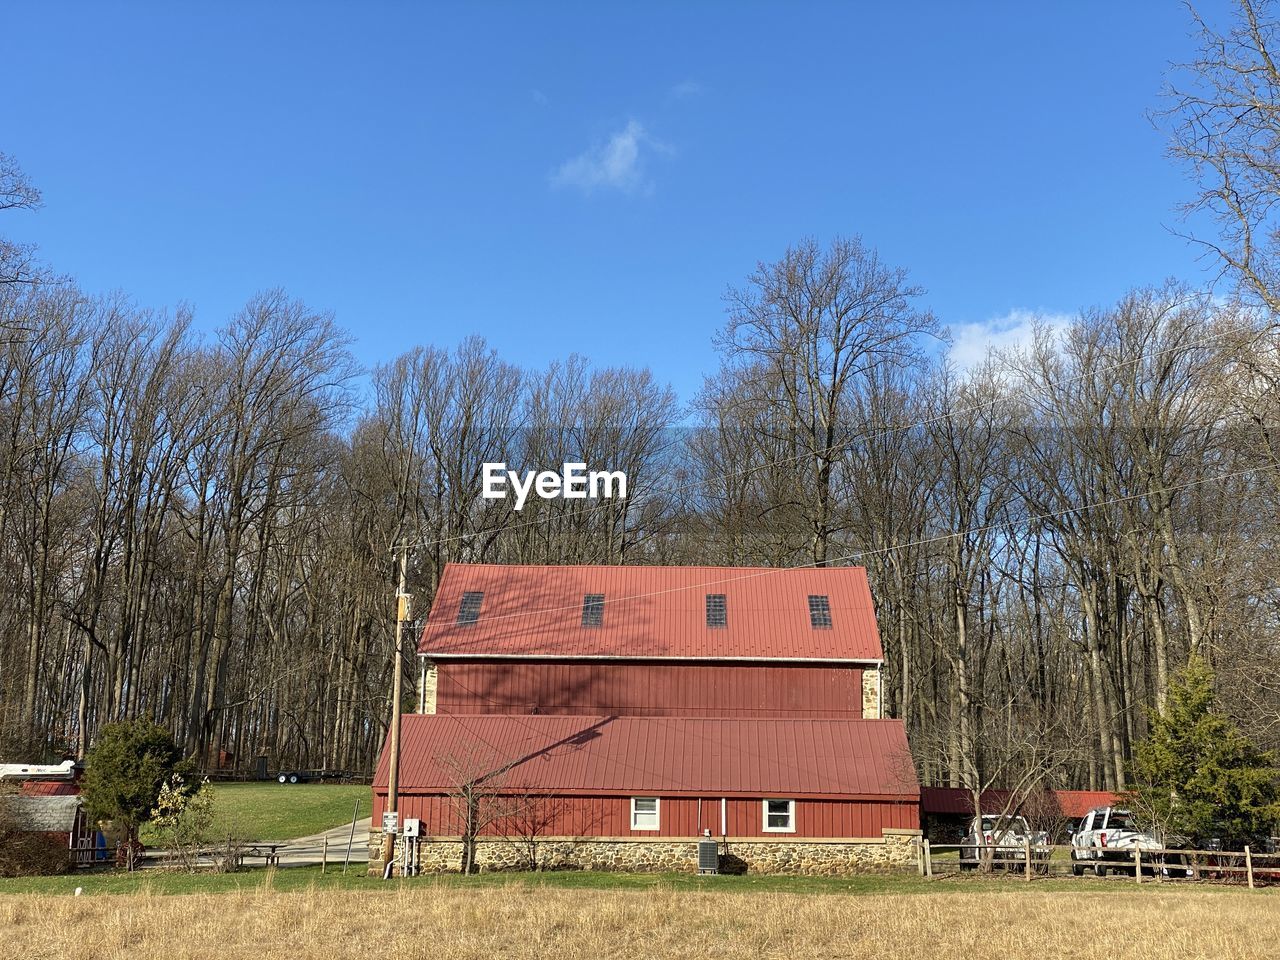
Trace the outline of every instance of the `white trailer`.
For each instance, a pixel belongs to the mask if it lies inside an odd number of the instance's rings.
[[[0,764],[0,780],[73,780],[75,776],[74,770],[75,760],[67,760],[57,764],[20,764],[14,763]]]

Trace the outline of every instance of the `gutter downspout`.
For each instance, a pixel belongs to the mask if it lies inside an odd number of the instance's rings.
[[[877,693],[878,697],[877,714],[877,719],[884,719],[884,662],[883,659],[878,662],[877,673]]]

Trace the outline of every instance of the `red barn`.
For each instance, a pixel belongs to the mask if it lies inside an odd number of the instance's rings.
[[[447,566],[418,648],[423,667],[419,704],[422,713],[598,714],[652,716],[875,718],[881,709],[879,675],[884,658],[865,570],[857,567],[789,570],[775,568],[451,565]]]
[[[919,790],[900,721],[880,719],[882,651],[866,574],[862,568],[546,567],[448,565],[420,641],[419,715],[404,717],[399,814],[420,822],[428,866],[457,867],[463,834],[479,833],[478,861],[494,868],[535,861],[513,838],[535,833],[545,861],[558,865],[670,868],[692,865],[695,839],[706,832],[721,839],[727,856],[749,868],[836,872],[909,859],[909,839],[918,833]],[[384,754],[374,781],[376,824],[385,806],[388,759]]]

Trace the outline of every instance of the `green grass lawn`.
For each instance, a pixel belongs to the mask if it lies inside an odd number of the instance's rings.
[[[281,841],[315,834],[351,821],[355,800],[360,799],[359,818],[369,817],[371,810],[371,791],[367,785],[309,784],[283,785],[271,782],[213,784],[215,823],[211,833],[214,838],[230,836],[255,841]],[[141,841],[148,846],[156,845],[155,833],[144,828]]]
[[[92,871],[57,877],[0,879],[0,896],[14,894],[71,894],[79,886],[85,895],[145,893],[163,895],[236,892],[266,887],[283,892],[317,889],[378,890],[474,887],[488,889],[513,885],[566,889],[676,889],[729,892],[775,892],[830,895],[909,894],[956,892],[972,893],[1045,891],[1151,893],[1199,890],[1229,894],[1243,892],[1241,887],[1213,886],[1201,883],[1157,883],[1149,881],[1139,886],[1123,878],[1104,879],[1038,878],[1029,883],[1016,876],[923,879],[913,874],[869,875],[846,877],[809,877],[760,875],[700,877],[691,873],[637,874],[584,871],[533,873],[489,873],[472,876],[445,874],[384,881],[366,876],[364,864],[352,865],[344,876],[340,863],[322,875],[318,866],[277,869],[253,868],[235,874],[183,873],[149,870],[129,874],[112,871]],[[1275,896],[1276,890],[1258,891],[1259,895]]]
[[[70,893],[80,886],[86,894],[150,892],[158,895],[226,892],[255,889],[267,884],[279,891],[309,889],[389,889],[404,886],[425,889],[437,884],[450,887],[468,886],[490,889],[514,884],[575,889],[650,889],[654,887],[695,890],[862,894],[896,892],[920,892],[939,889],[939,884],[911,875],[871,875],[848,877],[736,876],[701,877],[690,873],[634,874],[597,871],[561,871],[541,873],[487,873],[471,876],[440,874],[385,881],[367,876],[365,864],[353,865],[344,876],[340,864],[321,874],[319,867],[297,867],[274,870],[255,868],[232,874],[188,874],[149,870],[128,874],[120,872],[94,872],[55,877],[0,879],[0,895],[24,893]]]

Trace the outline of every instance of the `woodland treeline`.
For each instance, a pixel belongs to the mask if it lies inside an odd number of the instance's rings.
[[[473,338],[453,348],[420,347],[371,372],[366,402],[340,328],[277,291],[257,297],[213,337],[196,337],[187,316],[155,316],[122,302],[87,299],[65,284],[10,286],[4,290],[0,467],[2,694],[8,739],[46,751],[72,747],[107,721],[144,714],[160,720],[191,753],[270,754],[279,764],[367,768],[380,744],[388,708],[396,545],[409,545],[410,585],[424,613],[446,561],[772,565],[862,563],[871,571],[886,650],[889,709],[909,722],[933,778],[962,778],[967,755],[1046,738],[1091,748],[1061,772],[1080,785],[1116,785],[1150,708],[1159,709],[1170,672],[1197,649],[1217,664],[1228,701],[1254,735],[1274,743],[1280,731],[1275,560],[1280,543],[1280,468],[1273,443],[1280,359],[1274,330],[1258,314],[1172,285],[1143,290],[1040,336],[1034,347],[962,372],[945,368],[929,345],[939,325],[915,308],[912,289],[855,240],[824,248],[802,243],[743,287],[721,342],[724,364],[688,413],[648,369],[594,369],[575,356],[544,370],[519,369]],[[627,472],[633,496],[625,501],[529,501],[523,511],[481,497],[481,463],[500,460],[523,469],[577,460]],[[777,312],[801,277],[807,313]],[[816,290],[842,291],[819,304]]]
[[[367,770],[377,756],[390,710],[396,547],[408,546],[410,588],[425,616],[445,562],[795,565],[864,564],[870,570],[887,655],[886,701],[908,723],[917,765],[926,780],[960,785],[1011,781],[1032,767],[1062,787],[1122,787],[1134,745],[1162,709],[1170,675],[1198,652],[1216,667],[1222,703],[1262,746],[1280,747],[1280,356],[1267,248],[1251,242],[1234,266],[1225,227],[1221,250],[1234,288],[1230,297],[1173,283],[1137,287],[1116,303],[1084,310],[1069,325],[1042,326],[1032,344],[961,371],[946,364],[946,326],[923,307],[923,291],[858,238],[798,242],[727,294],[718,368],[695,398],[678,398],[653,370],[597,367],[574,355],[543,369],[527,369],[492,351],[480,337],[421,347],[361,372],[333,318],[275,290],[255,297],[212,335],[181,311],[160,314],[44,274],[17,245],[0,246],[0,750],[16,758],[83,750],[96,731],[113,720],[146,715],[165,725],[187,752],[214,764],[220,750],[244,765],[261,752],[273,765]],[[481,499],[482,463],[557,469],[566,460],[627,472],[628,501],[507,501]],[[1230,117],[1231,101],[1203,67],[1196,90],[1220,91],[1221,115],[1204,106],[1174,155],[1198,162],[1188,151],[1216,147],[1196,136],[1215,116]],[[33,206],[40,198],[13,163],[0,164],[8,206]],[[1222,196],[1210,164],[1201,167],[1202,205]],[[1264,231],[1269,203],[1235,229]],[[1221,156],[1240,163],[1241,145],[1220,142]],[[413,655],[405,656],[406,691],[413,691]]]

